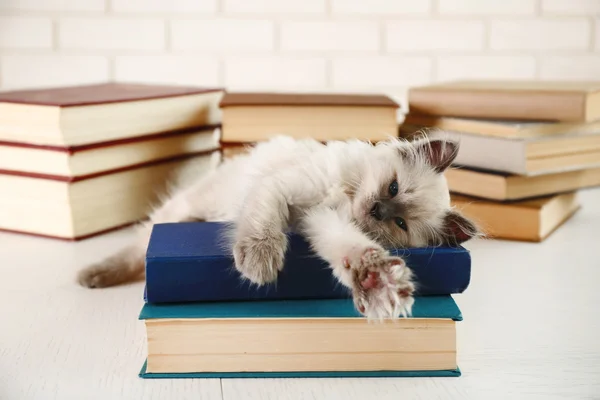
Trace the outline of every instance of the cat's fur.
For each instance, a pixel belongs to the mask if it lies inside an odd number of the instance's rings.
[[[152,214],[149,222],[141,226],[137,241],[114,255],[81,271],[78,277],[80,284],[92,288],[111,286],[144,276],[144,255],[152,223],[198,220],[232,222],[230,244],[237,268],[245,278],[259,285],[274,281],[282,267],[287,245],[286,230],[293,229],[304,234],[316,253],[329,263],[335,275],[341,283],[351,289],[356,307],[367,317],[378,319],[410,314],[415,286],[411,272],[400,257],[390,257],[385,246],[423,246],[462,243],[478,233],[473,224],[451,208],[448,188],[443,173],[457,155],[458,144],[450,141],[421,139],[410,143],[396,138],[375,145],[360,141],[334,141],[325,145],[313,140],[297,140],[287,137],[278,137],[254,147],[249,155],[243,155],[223,163],[220,167],[174,195]],[[398,184],[398,193],[392,198],[388,188],[395,179]],[[402,217],[406,221],[407,231],[396,224],[394,217]],[[373,210],[377,201],[378,206],[376,215]]]

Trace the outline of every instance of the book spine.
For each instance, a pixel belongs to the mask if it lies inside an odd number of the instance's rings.
[[[453,91],[441,89],[439,90],[414,88],[409,91],[408,99],[410,112],[418,114],[453,117],[462,117],[498,119],[539,120],[585,122],[586,116],[584,112],[586,107],[585,98],[582,94],[573,92],[549,92],[539,91],[521,92],[473,90],[457,90]]]
[[[298,236],[293,235],[290,239],[290,250],[286,256],[285,265],[276,282],[259,287],[241,279],[231,257],[175,258],[146,258],[146,291],[145,300],[149,303],[203,302],[214,301],[232,301],[300,299],[325,299],[348,298],[351,293],[335,279],[326,263],[311,253],[306,242]],[[392,253],[403,257],[416,276],[418,295],[443,295],[463,292],[469,284],[471,263],[469,252],[463,248],[447,250],[439,248],[435,249],[416,249],[394,250]]]

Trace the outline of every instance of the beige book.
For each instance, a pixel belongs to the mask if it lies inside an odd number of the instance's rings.
[[[224,91],[219,88],[203,88],[178,86],[113,83],[99,84],[43,89],[0,92],[0,141],[57,146],[76,146],[185,129],[220,123],[220,112],[218,105]]]
[[[468,80],[441,83],[432,85],[411,88],[408,93],[409,113],[451,117],[486,118],[498,119],[588,122],[600,119],[600,82],[522,81],[513,81]]]
[[[378,371],[453,370],[457,368],[456,347],[456,322],[451,319],[413,318],[373,323],[363,318],[209,318],[187,319],[146,319],[148,354],[146,372],[151,373],[223,372],[355,371]]]
[[[549,137],[533,138],[506,138],[477,135],[463,132],[430,130],[426,135],[431,138],[446,138],[455,140],[460,143],[460,148],[454,164],[470,167],[530,176],[600,167],[600,133],[585,135],[557,135]],[[422,130],[421,126],[412,126],[405,124],[400,127],[400,135],[409,138],[417,137]]]
[[[397,135],[397,103],[385,96],[377,95],[317,94],[250,93],[228,93],[223,96],[220,106],[222,110],[222,142],[244,143],[263,141],[277,135],[285,135],[297,138],[311,138],[321,141],[355,139],[378,141]]]
[[[415,125],[453,131],[463,132],[477,135],[501,137],[506,138],[531,138],[566,134],[577,135],[596,134],[600,133],[600,121],[596,121],[587,123],[580,123],[537,121],[526,121],[502,120],[449,117],[443,117],[412,114],[407,114],[403,122],[409,125]]]
[[[575,192],[539,198],[521,201],[505,203],[478,199],[456,195],[452,195],[452,204],[466,216],[472,219],[489,238],[518,240],[539,242],[545,239],[575,213],[581,207]]]
[[[577,190],[596,186],[600,186],[600,168],[596,168],[542,175],[534,176],[523,176],[472,169],[466,168],[451,168],[446,170],[445,174],[450,190],[455,193],[501,201],[523,199]]]
[[[0,174],[0,230],[10,231],[69,240],[78,240],[133,223],[145,218],[170,187],[186,184],[199,175],[209,171],[218,165],[221,154],[217,151],[211,154],[166,161],[72,181],[60,178],[47,179],[15,174]]]
[[[189,131],[184,131],[153,135],[137,138],[70,147],[58,147],[15,144],[0,144],[0,172],[16,171],[33,175],[78,178],[105,172],[182,156],[213,151],[219,148],[219,129],[214,127],[203,127]]]

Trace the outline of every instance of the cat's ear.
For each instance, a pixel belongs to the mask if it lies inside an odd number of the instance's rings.
[[[449,210],[444,218],[443,234],[445,243],[452,246],[457,246],[473,237],[482,235],[477,226],[471,221],[455,210]]]
[[[437,173],[442,173],[452,164],[458,153],[459,147],[458,142],[447,140],[428,140],[415,143],[418,152],[424,156],[432,167]]]

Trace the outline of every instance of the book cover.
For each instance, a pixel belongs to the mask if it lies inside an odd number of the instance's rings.
[[[400,106],[390,98],[383,95],[353,94],[320,94],[298,93],[225,93],[219,104],[221,108],[236,106],[349,106],[372,107],[390,107],[397,108]]]
[[[333,299],[329,300],[300,300],[220,303],[197,303],[170,305],[162,305],[144,304],[140,314],[140,319],[144,319],[235,318],[245,319],[250,318],[364,318],[355,310],[351,299]],[[373,371],[339,371],[253,372],[147,373],[145,362],[139,374],[141,378],[268,378],[276,377],[287,378],[328,377],[457,377],[461,374],[460,369],[438,370],[400,371],[389,370]],[[413,318],[442,318],[461,322],[463,318],[459,308],[451,296],[438,296],[416,297],[413,309]]]
[[[346,298],[350,296],[349,291],[334,278],[327,264],[315,255],[301,235],[289,233],[290,244],[283,269],[275,283],[259,287],[243,282],[234,266],[232,257],[222,243],[222,233],[226,225],[220,222],[186,222],[178,223],[156,224],[153,228],[146,255],[146,284],[145,301],[152,303],[241,300]],[[414,273],[417,281],[418,295],[436,295],[462,293],[468,286],[470,281],[471,263],[470,252],[463,247],[389,249],[392,254],[403,257]]]
[[[520,201],[497,202],[452,194],[452,204],[467,217],[475,221],[478,225],[490,239],[503,239],[540,242],[549,236],[572,216],[580,207],[576,191]]]
[[[580,122],[588,122],[600,119],[600,82],[566,82],[526,81],[522,80],[514,81],[492,80],[486,81],[469,80],[448,82],[432,85],[410,88],[408,95],[410,113],[454,117],[563,121]]]
[[[500,201],[515,200],[520,200],[593,187],[600,186],[600,168],[592,168],[580,170],[533,176],[523,176],[489,170],[459,166],[445,170],[445,175],[451,192],[482,198]]]
[[[82,85],[41,89],[32,89],[0,92],[0,102],[11,103],[63,107],[82,106],[157,99],[222,91],[222,88],[189,87],[185,86],[126,83],[103,83],[101,84]]]

